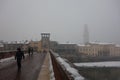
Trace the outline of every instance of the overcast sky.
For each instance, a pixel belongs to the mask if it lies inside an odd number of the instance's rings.
[[[0,40],[10,41],[31,40],[39,40],[41,39],[41,35],[39,35],[43,32],[47,32],[51,33],[51,40],[53,40],[57,41],[61,43],[71,42],[72,43],[83,43],[83,38],[84,24],[87,24],[89,29],[90,39],[91,42],[97,41],[104,42],[111,42],[120,44],[120,0],[0,0]]]

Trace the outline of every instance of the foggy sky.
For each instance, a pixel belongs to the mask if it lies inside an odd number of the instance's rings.
[[[120,0],[0,0],[0,40],[10,41],[31,40],[39,40],[41,39],[41,35],[39,35],[43,32],[47,32],[51,33],[51,40],[53,40],[57,41],[61,43],[71,42],[72,43],[83,43],[83,38],[84,24],[87,24],[89,29],[90,41],[92,42],[96,41],[101,42],[111,42],[120,44]]]

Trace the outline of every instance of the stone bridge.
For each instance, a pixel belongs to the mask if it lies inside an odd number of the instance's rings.
[[[22,67],[21,71],[18,72],[17,69],[16,60],[15,62],[14,56],[16,51],[6,51],[0,52],[0,80],[84,80],[84,79],[77,71],[71,63],[66,60],[65,60],[62,58],[56,53],[55,54],[52,50],[46,53],[40,53],[34,52],[34,54],[30,56],[26,53],[25,55],[25,59],[22,62]]]

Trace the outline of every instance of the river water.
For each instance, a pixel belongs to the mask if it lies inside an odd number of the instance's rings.
[[[87,79],[85,80],[120,80],[120,61],[110,61],[108,62],[94,62],[80,63],[73,63],[77,66],[77,70],[78,69],[80,74],[84,77]]]

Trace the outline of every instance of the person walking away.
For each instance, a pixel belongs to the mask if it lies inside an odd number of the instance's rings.
[[[21,48],[17,48],[17,51],[15,57],[15,61],[17,58],[17,62],[18,70],[21,70],[21,63],[22,57],[24,60],[24,53],[25,52],[21,51]]]
[[[28,46],[28,53],[30,57],[31,50],[30,46],[29,48]]]
[[[31,47],[31,52],[33,56],[33,47]]]

